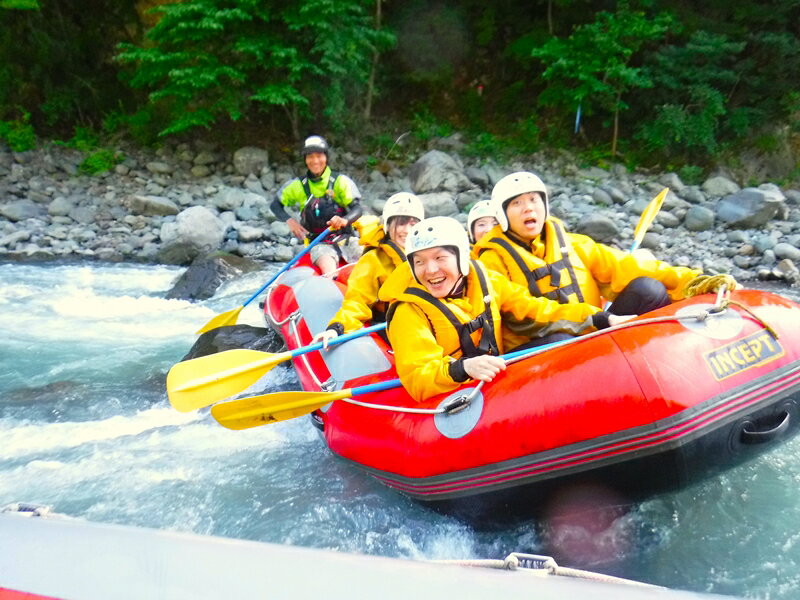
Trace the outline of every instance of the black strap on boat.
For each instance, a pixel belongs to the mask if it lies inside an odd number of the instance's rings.
[[[463,356],[467,358],[486,354],[499,355],[499,350],[495,335],[495,329],[491,309],[491,300],[486,279],[480,268],[472,261],[475,270],[478,278],[484,303],[484,311],[475,318],[466,323],[461,323],[448,306],[425,290],[414,287],[406,288],[406,293],[417,297],[427,302],[441,312],[456,330]],[[482,335],[477,347],[474,343],[470,334],[480,330]],[[390,319],[393,311],[390,307],[390,314],[386,316]]]

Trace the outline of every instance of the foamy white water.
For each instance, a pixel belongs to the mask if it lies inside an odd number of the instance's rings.
[[[539,553],[561,551],[560,563],[678,588],[783,600],[800,597],[800,440],[794,440],[759,459],[692,488],[627,507],[598,528],[579,522],[525,520],[480,531],[407,500],[332,456],[309,423],[303,418],[240,432],[224,430],[205,411],[184,414],[172,410],[167,401],[164,380],[167,370],[184,355],[196,338],[194,332],[217,313],[237,307],[265,282],[266,274],[253,274],[229,284],[207,302],[191,303],[162,297],[183,270],[177,267],[86,263],[70,265],[0,264],[0,419],[0,506],[18,501],[46,504],[59,513],[94,520],[399,557],[439,559],[502,557],[512,551]],[[282,388],[297,382],[290,369],[277,367],[261,383]],[[239,320],[260,324],[255,301]],[[602,517],[587,507],[588,523],[596,526]]]

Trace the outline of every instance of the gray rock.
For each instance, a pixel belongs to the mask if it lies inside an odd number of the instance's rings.
[[[469,167],[463,172],[469,180],[479,186],[484,190],[488,190],[490,185],[490,178],[488,172],[482,168],[474,167]]]
[[[684,227],[690,231],[705,231],[710,229],[713,227],[715,218],[714,212],[704,207],[695,205],[688,209],[684,218]]]
[[[590,214],[580,221],[576,228],[577,232],[587,235],[593,239],[600,242],[610,242],[619,232],[618,228],[612,220],[604,215],[596,214]]]
[[[676,192],[679,196],[688,202],[696,204],[700,204],[706,202],[707,199],[705,194],[701,191],[699,187],[695,186],[688,186],[679,192]]]
[[[242,225],[237,228],[237,237],[239,241],[246,242],[255,241],[261,239],[265,236],[265,231],[261,228],[244,225]]]
[[[757,251],[763,254],[765,251],[770,250],[774,248],[776,244],[776,240],[771,235],[761,234],[754,237],[753,244]]]
[[[442,191],[453,192],[465,191],[475,186],[464,174],[455,159],[441,151],[433,150],[426,153],[412,165],[409,171],[409,179],[413,193],[420,194]]]
[[[208,166],[204,165],[195,165],[189,170],[194,177],[199,178],[207,177],[211,174],[211,170]]]
[[[226,228],[223,222],[206,207],[195,206],[184,210],[176,216],[174,222],[167,222],[162,226],[160,236],[163,245],[159,255],[161,261],[168,264],[188,264],[198,256],[211,252],[217,249],[223,241]]]
[[[659,178],[659,182],[666,187],[670,188],[670,190],[679,195],[682,190],[684,190],[685,186],[679,176],[675,173],[666,173]]]
[[[597,204],[603,206],[611,206],[613,203],[613,199],[604,189],[598,188],[593,191],[591,196],[593,201]]]
[[[151,216],[158,216],[176,215],[181,211],[176,203],[169,199],[161,196],[139,195],[133,195],[127,201],[130,211],[136,215]]]
[[[727,235],[727,240],[734,243],[750,243],[750,236],[745,232],[741,230],[730,231]]]
[[[674,213],[661,211],[656,218],[658,223],[668,228],[674,228],[680,225],[680,220]]]
[[[0,215],[13,222],[17,222],[43,215],[45,211],[42,206],[28,199],[22,199],[0,204]]]
[[[211,205],[222,211],[232,211],[243,205],[246,193],[243,189],[231,187],[223,187],[215,197],[211,201]]]
[[[217,162],[215,154],[206,150],[204,150],[197,153],[193,160],[193,164],[197,166],[207,166]]]
[[[276,221],[270,224],[269,229],[270,236],[274,238],[286,239],[290,239],[292,235],[288,225],[284,222],[280,221]]]
[[[726,177],[722,176],[717,176],[707,179],[702,185],[702,190],[709,196],[718,198],[738,192],[740,188],[737,184]]]
[[[212,297],[221,284],[245,273],[258,271],[263,267],[254,261],[232,255],[221,253],[213,253],[209,255],[204,255],[197,257],[166,294],[166,299],[203,300]]]
[[[422,202],[425,209],[425,217],[442,216],[451,216],[459,213],[459,208],[452,194],[444,192],[436,193],[420,194],[419,197]]]
[[[779,259],[788,259],[795,262],[800,261],[800,250],[790,244],[784,242],[780,242],[775,245],[773,249],[775,256]]]
[[[604,185],[601,189],[612,199],[613,203],[618,204],[623,204],[627,201],[627,196],[618,188],[614,186],[608,185]]]
[[[291,260],[294,256],[294,252],[291,247],[285,246],[278,246],[273,249],[273,260],[277,261],[284,262]]]
[[[796,190],[792,189],[793,190],[787,190],[783,192],[786,198],[788,204],[796,205],[800,205],[800,190]]]
[[[68,216],[79,224],[90,224],[96,221],[98,210],[96,206],[88,205],[79,205],[71,210]]]
[[[776,215],[783,202],[782,196],[778,197],[771,192],[754,188],[746,188],[734,194],[726,196],[717,204],[717,217],[731,227],[746,228],[758,227],[767,223]]]
[[[9,248],[13,248],[17,243],[28,241],[31,236],[31,232],[26,230],[22,230],[0,237],[0,246]]]
[[[68,216],[75,206],[74,202],[62,196],[58,196],[50,203],[47,210],[49,215],[56,217],[63,217]]]
[[[611,178],[611,174],[606,170],[595,166],[587,168],[578,170],[575,176],[591,180],[606,180]]]
[[[162,161],[152,161],[147,163],[146,164],[146,168],[150,173],[157,174],[162,174],[164,175],[173,173],[174,170],[172,166]]]
[[[184,361],[232,349],[246,349],[267,352],[277,352],[281,348],[283,343],[278,333],[268,328],[255,327],[244,324],[237,324],[213,329],[202,334],[195,342],[191,349],[181,360]]]
[[[269,166],[269,155],[266,149],[255,147],[244,147],[235,151],[233,158],[233,163],[235,171],[241,175],[247,175],[252,174],[257,176],[261,174],[262,168]]]
[[[775,267],[774,271],[779,277],[795,284],[800,283],[800,271],[794,262],[788,258],[780,261]]]

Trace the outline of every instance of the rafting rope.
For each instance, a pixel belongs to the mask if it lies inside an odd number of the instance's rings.
[[[714,276],[704,275],[698,276],[688,282],[684,289],[684,294],[687,299],[698,295],[716,292],[719,294],[717,304],[726,309],[731,304],[736,306],[746,313],[772,335],[774,339],[779,339],[779,333],[767,323],[746,306],[741,303],[730,298],[730,291],[736,288],[737,284],[735,280],[731,275],[725,274],[712,275]]]
[[[654,585],[632,580],[572,568],[560,567],[552,557],[514,552],[510,554],[504,559],[436,560],[431,562],[439,564],[450,564],[462,566],[488,568],[513,571],[523,569],[534,574],[569,577],[601,582],[621,584],[652,588],[661,588]]]
[[[728,290],[732,290],[736,288],[737,283],[731,275],[725,274],[720,274],[716,275],[700,275],[689,281],[684,288],[683,293],[686,298],[690,298],[698,295],[718,292],[723,286]]]
[[[718,294],[715,304],[711,307],[692,314],[660,316],[626,322],[609,328],[597,331],[565,341],[555,347],[548,346],[538,351],[532,349],[530,353],[510,359],[506,363],[511,364],[520,360],[526,359],[548,350],[558,348],[605,334],[612,331],[617,331],[625,328],[657,323],[688,320],[705,321],[709,318],[721,316],[726,312],[728,306],[732,304],[744,309],[746,313],[777,339],[777,335],[771,327],[751,311],[737,302],[730,300],[727,290],[727,284],[723,283],[718,290]],[[452,409],[456,406],[458,410],[466,408],[484,383],[479,381],[477,386],[464,389],[465,394],[456,398],[449,404],[438,408],[430,409],[390,406],[365,402],[349,398],[341,398],[340,401],[363,407],[400,413],[405,413],[435,415],[458,411]]]

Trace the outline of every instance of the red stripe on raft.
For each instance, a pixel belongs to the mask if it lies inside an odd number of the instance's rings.
[[[57,598],[22,592],[0,588],[0,600],[58,600]]]
[[[403,483],[372,473],[378,479],[393,488],[418,495],[432,495],[440,493],[460,491],[503,483],[530,476],[579,465],[595,460],[620,455],[684,437],[711,423],[719,420],[741,408],[746,408],[764,398],[787,389],[800,380],[800,371],[773,382],[763,387],[732,399],[721,405],[662,431],[653,433],[630,440],[584,451],[563,457],[551,459],[530,465],[517,467],[494,474],[482,475],[454,482],[440,484],[418,485]]]

